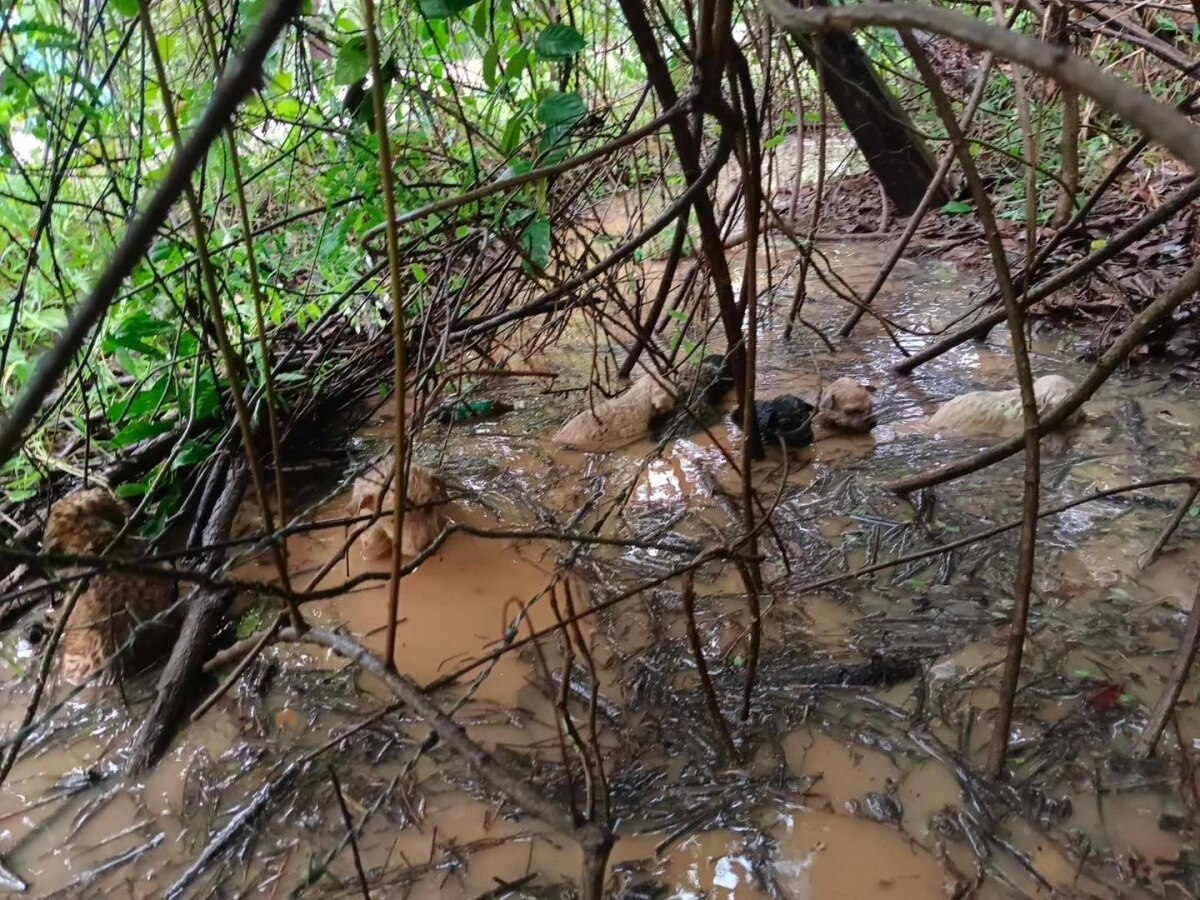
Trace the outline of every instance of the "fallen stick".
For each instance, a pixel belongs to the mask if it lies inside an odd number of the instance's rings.
[[[186,616],[168,662],[160,678],[153,706],[134,736],[127,765],[128,774],[135,775],[143,773],[159,759],[176,733],[209,653],[212,639],[236,593],[232,590],[208,590],[196,587],[188,600]],[[249,478],[245,465],[239,465],[228,478],[203,535],[205,544],[221,544],[227,539]],[[211,572],[217,568],[224,555],[220,550],[207,567]]]

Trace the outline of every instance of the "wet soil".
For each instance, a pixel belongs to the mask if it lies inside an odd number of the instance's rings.
[[[514,634],[555,624],[547,590],[566,566],[583,603],[646,588],[585,621],[598,676],[598,723],[619,839],[610,866],[614,891],[622,897],[702,897],[1169,896],[1192,883],[1193,749],[1200,734],[1195,685],[1188,686],[1160,758],[1135,764],[1127,753],[1161,687],[1200,573],[1200,543],[1191,517],[1160,560],[1143,572],[1138,563],[1168,516],[1179,489],[1164,488],[1080,506],[1043,523],[1025,673],[1016,713],[1011,778],[999,786],[980,780],[1012,597],[1014,534],[815,591],[804,585],[865,564],[940,545],[1019,515],[1020,458],[938,489],[932,507],[886,493],[885,482],[988,445],[987,438],[929,438],[918,424],[937,403],[968,389],[1008,389],[1015,382],[1002,328],[900,380],[889,372],[900,351],[873,317],[832,354],[805,328],[783,340],[795,256],[779,241],[761,259],[760,398],[790,392],[812,395],[831,378],[849,374],[875,383],[880,424],[871,436],[833,441],[754,464],[764,503],[778,496],[771,537],[762,540],[766,636],[750,720],[733,728],[746,759],[725,760],[699,693],[675,579],[655,583],[740,522],[737,430],[724,418],[708,432],[596,456],[560,451],[548,438],[584,402],[581,388],[607,368],[608,339],[581,316],[534,364],[560,373],[552,387],[537,379],[504,379],[481,387],[519,407],[498,419],[427,428],[416,453],[453,483],[453,520],[480,528],[594,530],[627,546],[455,534],[402,585],[397,666],[424,685],[461,673],[435,695],[468,729],[554,798],[566,797],[552,698],[557,691],[530,648],[472,667]],[[32,739],[0,794],[0,859],[39,896],[164,896],[221,830],[258,811],[188,889],[188,896],[287,896],[312,879],[311,896],[359,896],[351,851],[337,852],[345,830],[329,768],[335,770],[352,819],[368,818],[357,845],[375,897],[502,896],[558,896],[579,874],[579,850],[510,808],[442,748],[420,752],[428,730],[402,710],[384,715],[297,770],[292,764],[381,709],[387,692],[321,650],[276,647],[266,651],[232,692],[185,732],[165,762],[142,784],[119,775],[121,747],[145,710],[152,680],[128,685],[127,704],[77,700]],[[1145,373],[1113,379],[1088,406],[1088,420],[1043,459],[1045,507],[1128,482],[1193,469],[1200,404],[1179,387]],[[698,573],[698,626],[727,720],[734,721],[744,676],[748,614],[736,570],[712,563]],[[904,260],[876,302],[880,314],[915,331],[896,340],[910,350],[965,311],[974,282],[951,265]],[[315,622],[352,631],[378,652],[384,639],[387,587],[375,583],[305,609]],[[882,658],[913,662],[907,677],[877,687],[813,685],[812,666]],[[870,285],[887,249],[858,241],[823,247],[827,266],[858,292]],[[346,537],[340,526],[291,538],[287,550],[299,583],[337,553]],[[10,633],[0,716],[11,729],[25,704],[31,653]],[[1034,372],[1082,376],[1076,337],[1060,331],[1036,334]],[[804,317],[830,330],[848,309],[813,278]],[[384,441],[390,427],[386,410],[347,453],[347,466]],[[369,569],[355,549],[320,582],[332,586]],[[311,510],[313,521],[341,517],[347,498],[338,494]],[[264,560],[246,559],[238,574],[265,582],[275,576]],[[695,321],[678,340],[703,342],[710,322]],[[551,672],[560,656],[546,639]]]

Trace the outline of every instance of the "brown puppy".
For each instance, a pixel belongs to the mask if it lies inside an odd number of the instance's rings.
[[[874,386],[846,377],[837,379],[828,386],[823,393],[818,411],[813,416],[812,425],[814,441],[846,434],[864,434],[870,432],[877,423],[873,408]]]
[[[449,521],[446,508],[449,498],[444,480],[427,468],[414,463],[409,468],[400,552],[403,559],[412,559],[427,549],[445,528]],[[376,464],[355,482],[350,503],[350,515],[363,515],[382,508],[383,513],[361,536],[363,557],[374,560],[387,557],[396,547],[392,512],[395,500],[395,478],[385,487],[385,479],[396,463],[390,457]]]
[[[645,374],[624,392],[581,412],[568,421],[553,438],[554,442],[571,449],[593,452],[616,450],[648,435],[652,421],[656,416],[673,408],[676,398],[651,375]]]
[[[132,645],[122,651],[116,662],[125,670],[136,670],[157,659],[171,647],[178,628],[177,615],[152,623],[148,622],[169,608],[177,596],[172,581],[117,571],[98,573],[90,577],[68,620],[61,644],[60,671],[64,680],[74,685],[84,682],[133,638]],[[66,555],[95,556],[106,552],[113,558],[133,559],[140,551],[136,540],[126,537],[108,549],[126,523],[129,513],[126,505],[103,488],[93,488],[72,493],[52,505],[42,540],[45,551]],[[85,570],[73,567],[67,574],[77,575]]]

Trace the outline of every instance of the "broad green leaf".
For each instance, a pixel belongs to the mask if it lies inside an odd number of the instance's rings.
[[[335,227],[326,231],[319,244],[319,255],[322,261],[328,262],[337,259],[345,249],[347,239],[354,221],[350,217],[346,217]]]
[[[482,72],[484,80],[485,86],[489,88],[495,87],[497,80],[497,74],[499,58],[499,46],[498,42],[492,42],[485,52],[483,59],[483,67]]]
[[[204,461],[211,454],[212,448],[207,442],[193,439],[186,442],[179,452],[172,461],[171,466],[172,470],[177,470],[189,467]]]
[[[525,47],[519,47],[507,60],[503,77],[507,80],[512,80],[519,77],[524,70],[528,66],[529,50]]]
[[[295,97],[284,97],[275,103],[273,108],[274,114],[277,118],[289,120],[294,120],[298,119],[301,113],[301,103]]]
[[[59,332],[67,326],[67,316],[65,311],[58,307],[43,307],[23,311],[22,324],[40,332],[44,331]]]
[[[148,490],[148,485],[141,482],[134,482],[118,485],[113,492],[116,497],[123,499],[131,499],[144,496]]]
[[[555,92],[546,97],[539,106],[537,115],[539,120],[548,125],[573,125],[586,114],[587,108],[582,98],[576,93]]]
[[[505,129],[501,142],[501,152],[506,155],[512,154],[520,145],[522,137],[522,121],[520,116],[514,116],[510,120]]]
[[[35,35],[35,44],[42,45],[42,36],[48,36],[55,38],[67,38],[76,41],[78,40],[74,32],[59,25],[37,18],[17,23],[10,28],[11,33],[15,35],[26,34]],[[134,7],[136,12],[136,0],[134,0]],[[58,46],[56,41],[53,46]]]
[[[539,165],[554,165],[566,158],[566,139],[570,132],[572,126],[565,124],[555,124],[547,127],[543,133],[540,146]]]
[[[170,378],[167,374],[158,378],[152,385],[136,393],[127,400],[113,405],[108,409],[107,414],[109,421],[113,423],[120,421],[125,418],[139,419],[153,412],[163,400],[170,385]]]
[[[221,409],[220,397],[211,372],[204,372],[198,379],[199,383],[195,392],[195,413],[197,421],[201,421],[214,417]]]
[[[151,422],[143,420],[139,420],[130,423],[113,437],[111,443],[114,448],[119,448],[133,445],[170,431],[173,427],[170,423],[162,422]]]
[[[530,262],[537,271],[544,271],[549,259],[551,240],[551,230],[549,220],[543,216],[536,216],[526,227],[522,233],[520,243]]]
[[[358,82],[365,78],[370,68],[366,39],[360,36],[349,39],[343,45],[338,53],[334,76],[335,84],[342,85],[350,85]]]
[[[158,320],[143,310],[139,310],[124,318],[105,338],[101,346],[107,354],[117,349],[131,350],[157,358],[164,358],[166,354],[163,350],[148,343],[146,339],[172,332],[175,327],[170,323]]]
[[[942,211],[949,214],[959,215],[968,214],[973,211],[973,207],[968,202],[953,200],[944,205]]]
[[[472,25],[476,35],[481,39],[487,37],[488,27],[488,12],[491,4],[486,3],[482,3],[477,6]]]
[[[111,0],[110,5],[118,14],[127,18],[135,18],[139,13],[139,6],[137,0]]]
[[[454,16],[478,2],[478,0],[417,0],[417,5],[426,18],[433,20],[447,19]]]
[[[569,25],[560,23],[550,25],[542,31],[536,41],[535,47],[538,54],[542,59],[554,61],[564,61],[572,58],[584,49],[586,41],[581,33]]]
[[[239,617],[236,628],[236,635],[238,640],[246,640],[262,628],[264,617],[264,607],[262,603],[257,603]]]

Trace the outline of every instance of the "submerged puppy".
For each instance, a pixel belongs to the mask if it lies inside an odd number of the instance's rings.
[[[412,559],[427,549],[450,522],[446,509],[449,498],[444,480],[426,467],[414,463],[409,466],[404,517],[399,550],[403,559]],[[350,515],[363,515],[382,509],[382,515],[360,536],[362,556],[369,560],[383,559],[394,551],[396,545],[393,516],[395,497],[395,477],[385,486],[385,479],[395,465],[395,459],[390,457],[376,464],[355,482],[350,503]]]
[[[832,382],[823,393],[818,411],[814,417],[813,427],[815,440],[849,434],[867,434],[875,427],[874,398],[875,386],[842,376]]]
[[[117,665],[125,672],[134,672],[157,660],[171,649],[180,622],[177,614],[150,623],[172,605],[176,596],[174,582],[111,569],[90,576],[69,617],[61,640],[60,673],[65,682],[75,685],[83,683],[120,649]],[[103,488],[91,488],[71,493],[51,506],[43,537],[43,548],[50,553],[80,556],[106,555],[119,559],[136,559],[141,549],[136,539],[126,537],[112,545],[128,519],[129,511],[125,504]],[[87,567],[68,569],[64,574],[77,575]],[[131,647],[121,649],[133,637]]]
[[[761,438],[764,446],[777,446],[781,439],[787,447],[803,447],[824,439],[852,434],[867,434],[875,427],[876,419],[873,409],[873,387],[843,376],[831,383],[823,393],[818,410],[798,396],[786,395],[754,403]]]
[[[942,405],[928,420],[928,429],[934,433],[971,434],[1008,431],[1021,426],[1023,422],[1022,400],[1019,387],[1005,391],[973,391],[955,398]],[[1035,380],[1033,386],[1037,409],[1040,416],[1061,403],[1074,389],[1073,383],[1062,375],[1046,375]],[[1081,416],[1078,410],[1064,426],[1072,424]]]
[[[689,367],[690,372],[681,378],[675,406],[666,412],[655,414],[651,423],[651,438],[656,442],[689,437],[699,430],[709,428],[719,423],[723,417],[719,408],[734,384],[734,379],[724,357],[719,354],[710,354],[701,359],[699,363]]]
[[[554,442],[571,449],[594,452],[619,449],[648,435],[653,419],[675,407],[675,396],[651,375],[646,373],[625,391],[581,412],[568,421],[553,438]]]

